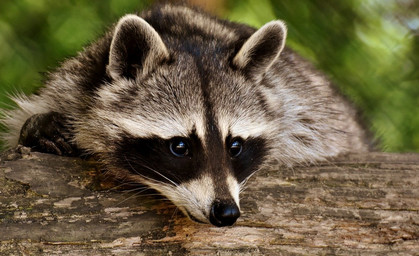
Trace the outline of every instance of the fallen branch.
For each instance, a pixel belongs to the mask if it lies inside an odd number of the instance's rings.
[[[259,172],[249,181],[247,190],[241,195],[242,216],[233,227],[219,228],[192,222],[179,213],[173,205],[163,198],[134,191],[121,191],[114,182],[102,174],[94,162],[39,153],[30,153],[26,148],[6,152],[1,156],[0,179],[0,255],[14,254],[107,255],[114,253],[128,255],[141,252],[146,254],[197,255],[209,254],[234,255],[242,253],[248,255],[303,254],[377,254],[384,255],[399,254],[415,255],[419,250],[419,154],[408,154],[373,153],[341,157],[332,163],[323,163],[316,166],[289,169],[277,167]]]

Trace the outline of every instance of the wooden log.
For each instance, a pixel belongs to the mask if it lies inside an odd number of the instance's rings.
[[[291,169],[278,166],[261,171],[252,177],[241,197],[242,215],[234,226],[221,228],[195,223],[187,219],[169,202],[161,197],[140,193],[141,188],[131,191],[121,191],[112,180],[104,175],[93,161],[30,152],[27,148],[20,147],[14,151],[5,152],[1,157],[0,177],[0,255],[218,255],[291,255],[323,254],[352,255],[357,254],[380,255],[419,255],[419,154],[402,154],[374,153],[344,156],[330,162],[307,167],[302,166]]]

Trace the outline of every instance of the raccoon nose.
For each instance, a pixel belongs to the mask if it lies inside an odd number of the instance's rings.
[[[210,217],[210,222],[214,225],[219,227],[226,226],[230,226],[234,224],[239,216],[240,216],[240,212],[238,207],[237,206],[234,202],[221,202],[217,201],[212,204],[211,208]]]

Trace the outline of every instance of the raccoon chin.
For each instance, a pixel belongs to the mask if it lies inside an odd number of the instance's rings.
[[[205,224],[209,224],[210,222],[207,216],[204,211],[198,210],[202,207],[196,207],[201,204],[199,202],[188,189],[181,185],[170,185],[159,182],[151,181],[147,179],[142,179],[142,183],[145,184],[154,189],[167,198],[177,207],[190,219],[195,222]],[[187,208],[192,208],[191,211]]]
[[[204,221],[197,218],[188,211],[186,209],[182,209],[181,207],[181,211],[191,220],[198,223],[203,224],[209,224],[209,221]]]

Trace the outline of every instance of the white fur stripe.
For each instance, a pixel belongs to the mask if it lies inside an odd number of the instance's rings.
[[[240,209],[239,195],[240,191],[240,187],[237,181],[233,176],[229,175],[227,178],[227,183],[230,193],[239,209]]]

